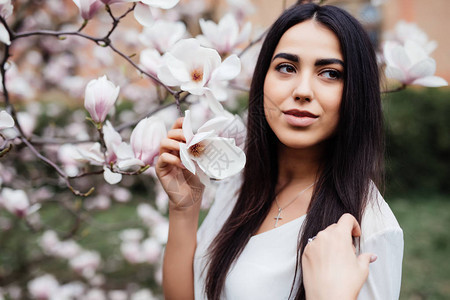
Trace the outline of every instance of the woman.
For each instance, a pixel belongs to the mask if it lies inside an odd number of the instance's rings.
[[[198,216],[203,187],[197,178],[184,169],[178,156],[179,142],[185,142],[181,128],[182,120],[178,120],[161,145],[161,154],[156,167],[159,178],[170,198],[169,220],[170,225],[164,265],[164,288],[167,299],[192,299],[195,290],[195,299],[305,299],[305,288],[302,276],[302,255],[310,239],[335,222],[345,213],[350,213],[361,226],[362,233],[360,239],[354,241],[358,251],[376,253],[379,259],[371,267],[369,276],[357,299],[397,299],[399,295],[403,246],[402,231],[388,206],[379,194],[375,185],[380,183],[383,156],[382,119],[378,71],[375,55],[369,40],[361,25],[346,12],[335,7],[307,4],[295,6],[283,13],[270,29],[264,42],[255,70],[249,98],[246,150],[247,161],[243,173],[222,183],[217,192],[216,200],[202,226],[197,233]]]

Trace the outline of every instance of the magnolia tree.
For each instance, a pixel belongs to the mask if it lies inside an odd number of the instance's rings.
[[[245,166],[244,146],[245,134],[245,99],[261,41],[266,29],[245,21],[257,8],[249,1],[229,0],[220,13],[207,1],[201,0],[78,0],[18,1],[0,0],[0,39],[2,52],[0,62],[2,100],[0,106],[0,299],[152,299],[161,297],[161,254],[166,241],[168,228],[167,211],[168,199],[157,180],[153,168],[159,153],[159,143],[178,116],[185,116],[183,127],[186,143],[180,143],[180,158],[187,170],[198,175],[207,188],[203,205],[206,210],[214,194],[214,183],[237,173]],[[448,85],[443,79],[435,76],[436,62],[429,56],[437,46],[414,24],[399,22],[380,47],[379,58],[387,77],[392,79],[393,90],[400,90],[408,85],[437,86]],[[218,15],[217,22],[206,17]],[[376,6],[383,1],[372,1]]]

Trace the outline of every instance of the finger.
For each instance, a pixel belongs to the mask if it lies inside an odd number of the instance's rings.
[[[337,224],[346,231],[350,232],[352,236],[357,237],[361,236],[361,231],[360,226],[355,218],[355,217],[348,213],[344,213],[340,218]]]
[[[181,118],[178,118],[175,122],[172,127],[172,129],[177,129],[182,128],[183,120],[184,122],[184,117],[179,117]]]
[[[179,142],[172,139],[166,138],[162,140],[160,146],[160,154],[167,152],[171,153],[174,152],[179,152],[180,146],[179,147]]]
[[[169,166],[174,166],[179,167],[183,169],[185,168],[181,161],[179,157],[174,155],[167,152],[163,152],[159,157],[156,166],[157,170],[159,170],[167,168]]]
[[[184,142],[185,144],[186,140],[184,134],[182,130],[183,129],[172,129],[168,131],[167,138],[173,139],[178,141],[180,142]]]
[[[375,254],[371,253],[362,253],[364,254],[360,254],[357,259],[360,266],[364,268],[368,268],[369,264],[375,262],[377,258],[377,257]]]

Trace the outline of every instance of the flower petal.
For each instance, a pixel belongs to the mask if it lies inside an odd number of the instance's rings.
[[[163,9],[168,9],[172,8],[176,5],[177,5],[180,0],[140,0],[144,3],[150,6]]]
[[[3,24],[0,24],[0,42],[5,43],[3,44],[9,45],[11,44],[10,37],[8,32]]]
[[[181,161],[183,164],[191,173],[196,174],[196,168],[194,163],[189,156],[186,144],[182,143],[179,143],[180,149],[179,154],[180,152],[180,157]]]
[[[134,10],[134,16],[137,21],[144,27],[148,27],[152,26],[154,21],[152,15],[151,11],[150,6],[147,5],[140,2],[138,2]]]
[[[118,173],[115,173],[105,166],[104,167],[104,173],[103,173],[105,181],[112,185],[119,183],[122,179],[122,174]]]
[[[217,133],[218,133],[229,120],[230,119],[225,116],[219,116],[209,120],[205,123],[197,130],[197,134],[203,132],[209,132],[213,131]]]
[[[407,80],[405,72],[398,68],[394,66],[390,66],[388,65],[385,70],[385,74],[387,78],[390,78],[398,80],[403,83],[407,83]]]
[[[145,163],[139,159],[135,158],[131,158],[129,159],[123,160],[117,163],[117,166],[120,170],[125,171],[134,172],[138,171],[141,167],[145,166]]]
[[[217,69],[214,70],[211,81],[216,81],[229,80],[233,79],[237,76],[238,76],[241,70],[241,63],[239,58],[237,55],[233,54],[226,58]]]
[[[435,74],[436,68],[436,63],[433,58],[428,58],[426,59],[421,61],[413,66],[408,72],[408,77],[409,77],[413,79],[431,76]]]
[[[240,148],[236,146],[234,140],[225,138],[216,137],[205,140],[206,144],[205,149],[202,155],[196,159],[198,165],[210,178],[217,179],[223,179],[232,176],[241,171],[245,164],[246,160],[245,154]]]
[[[185,115],[182,126],[182,130],[185,137],[187,143],[190,143],[194,135],[193,132],[192,127],[190,114],[190,110],[186,110],[185,113]]]
[[[447,81],[440,77],[434,76],[429,76],[421,78],[420,78],[413,81],[411,84],[424,86],[429,87],[437,87],[448,86],[448,85]]]
[[[15,123],[14,120],[6,111],[2,110],[1,112],[0,110],[0,130],[7,128],[13,127]]]

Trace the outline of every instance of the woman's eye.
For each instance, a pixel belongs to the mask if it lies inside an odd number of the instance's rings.
[[[296,71],[295,67],[289,64],[281,64],[277,66],[276,65],[276,70],[282,73],[295,73]]]
[[[319,74],[322,76],[326,77],[328,79],[337,80],[342,78],[342,73],[340,71],[334,70],[326,70]]]

